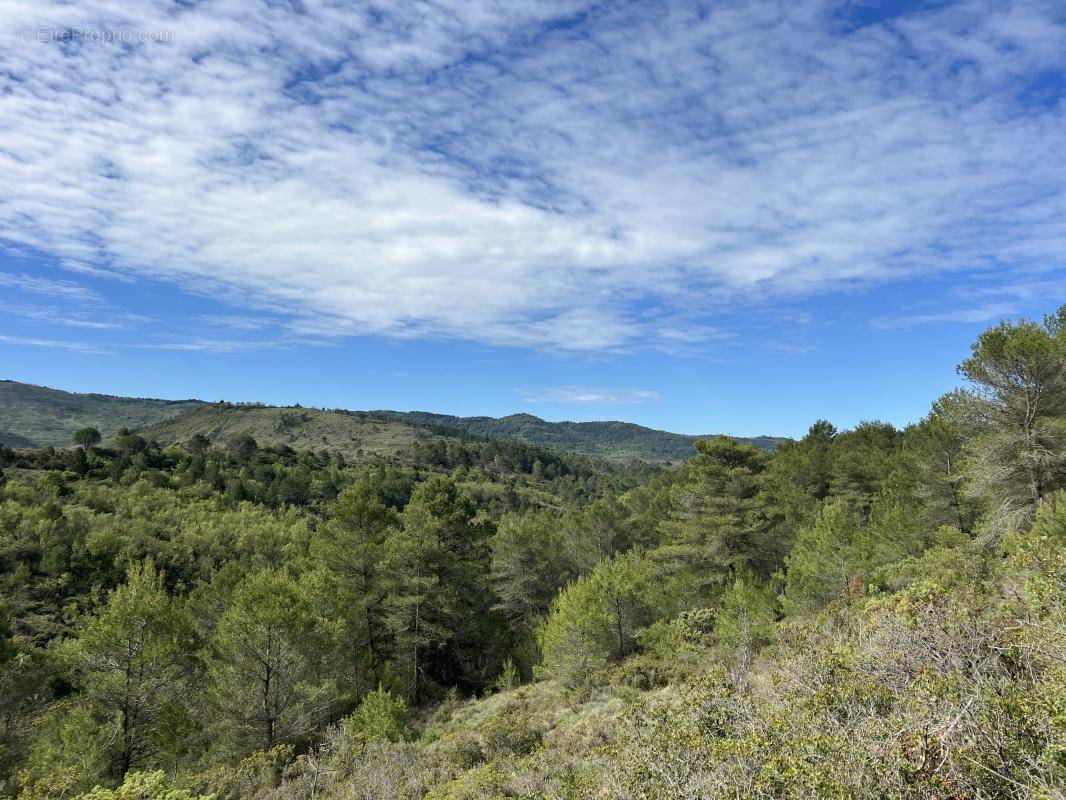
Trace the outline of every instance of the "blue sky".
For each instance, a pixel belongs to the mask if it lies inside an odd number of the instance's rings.
[[[870,417],[906,424],[955,383],[954,368],[979,330],[1003,317],[1040,315],[1066,300],[1066,7],[1060,2],[560,2],[356,4],[232,0],[57,3],[13,0],[0,8],[0,377],[108,393],[500,415],[523,410],[552,419],[618,418],[683,432],[799,435],[819,416],[845,427]]]

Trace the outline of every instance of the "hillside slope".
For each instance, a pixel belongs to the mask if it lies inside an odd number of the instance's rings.
[[[165,443],[184,441],[198,432],[215,441],[246,432],[265,445],[285,444],[296,449],[331,449],[350,455],[360,449],[378,453],[395,453],[405,445],[434,438],[467,435],[485,439],[509,440],[597,457],[618,463],[632,461],[675,462],[690,458],[697,437],[658,430],[620,421],[550,422],[526,413],[497,418],[485,416],[463,417],[425,412],[370,411],[366,412],[331,411],[251,405],[210,404],[195,400],[173,401],[74,393],[5,380],[0,382],[0,443],[15,447],[70,446],[73,432],[88,425],[98,428],[107,440],[119,427],[129,427]],[[786,439],[763,436],[739,440],[771,453]]]
[[[372,413],[386,417],[444,428],[453,428],[486,438],[509,439],[616,460],[680,461],[691,457],[696,439],[705,437],[679,434],[648,428],[632,423],[616,421],[578,422],[549,422],[529,414],[517,414],[499,418],[483,416],[461,417],[423,412],[401,412],[380,411]],[[740,438],[741,442],[753,445],[770,453],[786,440],[782,437],[760,436],[752,438]]]
[[[413,443],[439,439],[439,435],[424,428],[398,421],[375,418],[341,412],[314,409],[219,404],[203,406],[174,418],[140,429],[139,433],[145,437],[165,444],[184,442],[201,433],[213,442],[222,442],[234,436],[250,435],[261,445],[285,445],[297,450],[341,452],[347,460],[356,460],[364,453],[392,456]]]
[[[160,422],[201,406],[202,402],[194,400],[176,401],[111,396],[107,395],[74,393],[7,380],[0,380],[0,443],[15,447],[71,447],[73,433],[79,429],[90,426],[98,428],[106,438],[122,427],[133,429]]]

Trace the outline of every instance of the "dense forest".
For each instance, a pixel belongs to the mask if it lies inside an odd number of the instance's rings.
[[[0,449],[0,794],[27,799],[129,800],[395,798],[1062,798],[1066,784],[1066,460],[1066,306],[1044,320],[1005,322],[984,332],[959,367],[963,387],[935,401],[927,417],[901,430],[874,420],[844,431],[823,420],[772,453],[724,436],[697,441],[693,456],[678,467],[620,466],[518,442],[458,439],[410,442],[399,454],[360,457],[263,444],[247,434],[166,444],[122,428],[109,441],[87,426],[66,449]]]

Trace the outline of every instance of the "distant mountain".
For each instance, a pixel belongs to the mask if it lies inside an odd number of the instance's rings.
[[[98,394],[74,393],[6,380],[0,380],[0,442],[15,447],[71,447],[73,432],[85,427],[97,427],[106,438],[122,427],[135,429],[179,415],[202,405],[198,400],[175,401],[121,397]]]
[[[358,412],[207,403],[196,400],[171,401],[68,392],[10,381],[0,381],[0,442],[14,447],[71,446],[73,432],[85,426],[97,427],[106,439],[122,426],[163,442],[182,442],[200,433],[217,442],[238,434],[251,434],[261,444],[287,445],[295,449],[336,450],[350,457],[360,451],[391,454],[414,442],[455,435],[520,441],[545,447],[590,455],[618,462],[637,460],[669,462],[690,458],[697,437],[657,430],[625,422],[549,422],[527,413],[502,417],[462,417],[424,412],[369,411]],[[740,440],[771,452],[786,439],[764,436]]]
[[[458,429],[485,438],[516,440],[547,447],[592,455],[616,461],[640,459],[650,461],[676,461],[689,458],[693,454],[695,441],[708,436],[683,435],[645,427],[632,423],[616,421],[578,422],[549,422],[530,414],[517,414],[499,418],[483,416],[462,417],[424,412],[375,411],[370,413],[384,417],[442,428]],[[760,436],[751,438],[738,437],[741,442],[751,444],[769,453],[788,440],[782,437]]]

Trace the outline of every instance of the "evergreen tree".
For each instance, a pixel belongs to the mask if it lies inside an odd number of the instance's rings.
[[[771,535],[760,495],[761,477],[766,458],[759,450],[727,437],[697,442],[698,455],[685,466],[685,476],[671,489],[673,509],[670,518],[662,524],[663,544],[655,553],[655,558],[673,571],[686,571],[696,576],[704,592],[713,594],[719,592],[731,571],[747,568],[769,573],[775,566],[776,554],[767,537]]]
[[[1042,325],[1033,321],[1004,322],[983,332],[973,345],[971,357],[962,362],[957,369],[972,385],[957,396],[961,418],[968,424],[971,435],[970,447],[971,475],[975,489],[1009,508],[1021,507],[1029,518],[1045,496],[1066,484],[1066,305],[1054,315],[1046,317]]]
[[[580,576],[576,581],[559,593],[552,603],[550,613],[538,630],[538,643],[543,660],[535,673],[539,676],[555,677],[569,685],[581,684],[594,672],[607,664],[611,650],[611,622],[606,606],[590,584],[590,577]]]
[[[418,703],[429,680],[451,682],[468,679],[493,667],[491,649],[484,648],[494,621],[489,609],[495,604],[487,577],[490,569],[486,527],[475,522],[476,507],[449,476],[435,475],[418,487],[402,514],[402,527],[390,535],[384,545],[384,562],[387,579],[387,623],[393,638],[394,658],[405,683],[409,698]]]
[[[385,741],[396,742],[405,739],[409,734],[407,723],[407,708],[402,698],[395,695],[380,686],[376,690],[367,693],[356,710],[344,721],[348,731],[362,742]]]
[[[775,590],[779,588],[776,581],[763,583],[749,575],[737,574],[722,596],[721,604],[714,614],[715,634],[718,642],[736,655],[739,673],[743,674],[748,668],[755,653],[772,640],[776,613]]]
[[[591,571],[600,562],[628,549],[634,544],[635,536],[630,527],[626,509],[615,496],[594,500],[584,509],[567,514],[563,525],[569,533],[569,559],[583,572]]]
[[[833,440],[829,452],[832,461],[830,491],[831,496],[846,500],[862,519],[866,519],[874,500],[892,471],[894,454],[899,446],[900,434],[891,424],[875,421],[864,421],[851,430],[838,434]]]
[[[766,514],[771,517],[778,532],[777,539],[782,550],[790,548],[795,535],[799,530],[812,522],[823,499],[828,496],[832,477],[832,459],[829,450],[838,431],[827,420],[819,420],[812,425],[806,435],[798,441],[786,441],[774,454],[767,466],[763,479]]]
[[[570,683],[578,683],[610,661],[620,661],[635,651],[640,630],[677,612],[685,599],[691,599],[691,587],[678,577],[664,578],[650,559],[638,553],[626,553],[603,562],[587,577],[581,577],[562,591],[553,602],[549,615],[537,633],[542,656],[541,673],[559,678]]]
[[[325,671],[332,627],[314,610],[304,586],[286,571],[267,569],[240,582],[214,632],[210,667],[216,704],[224,734],[245,750],[270,749],[280,742],[291,742],[321,726],[337,701],[336,690]]]
[[[493,586],[499,599],[497,607],[518,633],[526,632],[546,613],[552,599],[559,589],[577,576],[578,568],[567,556],[571,535],[556,512],[545,509],[503,516],[491,541]]]
[[[169,596],[163,584],[163,577],[148,560],[130,566],[125,584],[110,592],[105,603],[92,614],[82,619],[64,654],[72,668],[83,699],[100,726],[108,729],[109,752],[114,775],[121,780],[130,769],[152,759],[155,738],[166,708],[182,701],[182,693],[193,666],[191,656],[194,646],[191,626],[185,614]]]
[[[859,537],[860,521],[844,499],[827,500],[812,526],[800,532],[793,549],[786,560],[786,577],[784,597],[785,608],[789,613],[796,614],[817,610],[849,588],[849,580],[854,577],[857,564],[855,544]]]
[[[926,530],[935,530],[944,525],[952,525],[967,533],[972,532],[980,507],[968,494],[965,484],[965,440],[957,420],[957,404],[948,396],[937,402],[928,416],[919,423],[911,426],[905,431],[892,474],[886,485],[895,494],[908,496],[916,513]]]
[[[374,657],[383,657],[386,651],[385,600],[386,581],[381,572],[385,540],[398,523],[398,513],[384,505],[368,480],[361,479],[343,491],[329,508],[329,523],[313,542],[313,553],[336,578],[337,600],[345,605],[353,616],[359,618],[366,637],[366,645]]]
[[[10,621],[7,608],[2,598],[0,598],[0,667],[11,659],[15,653],[15,649]]]
[[[88,452],[92,446],[97,444],[103,439],[99,430],[93,427],[86,427],[74,432],[73,439],[77,444],[81,446],[84,452]]]

